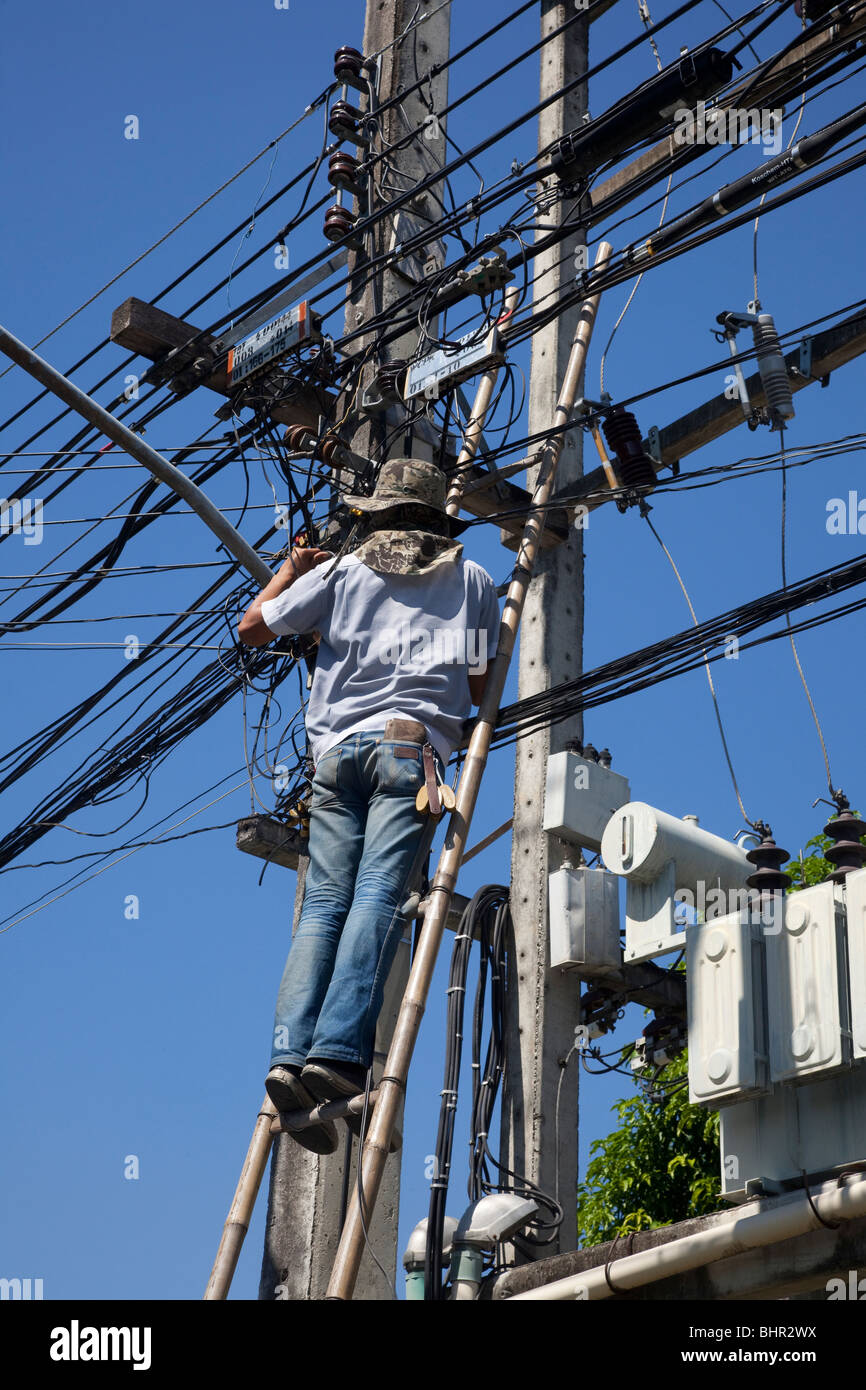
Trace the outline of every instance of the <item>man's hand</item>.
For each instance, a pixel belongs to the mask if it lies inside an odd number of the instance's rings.
[[[239,624],[238,635],[243,644],[252,647],[260,647],[268,644],[276,635],[267,627],[262,616],[261,607],[262,602],[273,598],[284,592],[296,580],[319,565],[335,557],[331,552],[313,547],[301,547],[295,546],[273,578],[252,603]]]
[[[310,547],[300,547],[296,546],[292,550],[277,573],[277,578],[283,577],[290,583],[295,579],[328,560],[334,558],[333,553],[326,550]],[[266,598],[275,596],[264,591],[260,597]],[[283,591],[288,585],[284,582],[279,592]]]

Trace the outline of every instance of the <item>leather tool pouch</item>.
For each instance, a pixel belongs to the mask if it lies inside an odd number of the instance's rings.
[[[417,721],[402,719],[392,719],[386,721],[384,727],[384,740],[389,741],[395,741],[423,745],[427,742],[427,732],[425,726]]]

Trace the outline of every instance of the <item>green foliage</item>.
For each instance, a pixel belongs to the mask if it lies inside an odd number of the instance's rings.
[[[720,1168],[717,1113],[689,1104],[686,1084],[659,1103],[649,1101],[643,1093],[617,1102],[612,1108],[621,1123],[608,1137],[592,1143],[586,1183],[579,1188],[578,1219],[581,1247],[592,1246],[636,1230],[654,1228],[720,1209]],[[687,1053],[683,1053],[663,1070],[664,1083],[687,1077]]]

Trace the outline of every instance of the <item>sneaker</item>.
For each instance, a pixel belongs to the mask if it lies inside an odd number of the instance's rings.
[[[300,1079],[300,1070],[282,1065],[278,1065],[271,1068],[265,1082],[266,1091],[279,1113],[302,1109],[307,1110],[314,1108],[319,1099],[310,1092]],[[338,1146],[338,1136],[334,1121],[324,1121],[319,1124],[302,1130],[282,1131],[311,1152],[324,1155],[335,1152]]]
[[[321,1099],[342,1099],[361,1094],[365,1092],[367,1072],[362,1066],[330,1059],[313,1059],[302,1071],[303,1083]],[[360,1140],[363,1111],[356,1114],[347,1114],[342,1117],[350,1131]],[[389,1153],[396,1153],[402,1145],[402,1131],[399,1125],[395,1125],[389,1147]],[[372,1106],[368,1109],[367,1122],[368,1130],[372,1119]],[[375,1089],[375,1082],[371,1082],[371,1091]]]
[[[301,1068],[288,1064],[277,1064],[272,1066],[265,1082],[265,1090],[279,1112],[309,1107],[305,1105],[305,1097],[310,1094],[300,1082]]]
[[[302,1071],[303,1082],[321,1099],[344,1099],[363,1094],[366,1089],[367,1070],[360,1065],[331,1059],[313,1059]],[[342,1117],[349,1129],[360,1141],[363,1137],[361,1131],[363,1112],[356,1114],[347,1114]],[[394,1135],[389,1151],[394,1152],[400,1147],[401,1136]],[[372,1119],[372,1106],[368,1109],[367,1122],[368,1130]]]
[[[307,1062],[301,1073],[301,1083],[320,1101],[335,1100],[353,1097],[364,1092],[366,1085],[367,1069],[358,1064],[326,1058],[313,1058]]]

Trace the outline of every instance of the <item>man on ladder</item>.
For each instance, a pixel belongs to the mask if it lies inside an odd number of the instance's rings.
[[[295,548],[271,582],[251,604],[239,626],[240,640],[251,647],[265,646],[275,636],[318,632],[320,641],[306,719],[315,772],[312,785],[308,867],[302,908],[278,994],[267,1092],[278,1110],[310,1109],[319,1101],[348,1098],[364,1091],[385,984],[405,926],[401,909],[430,815],[440,812],[445,768],[473,705],[480,704],[498,637],[500,617],[494,581],[482,567],[463,556],[454,521],[445,512],[445,476],[434,464],[406,458],[385,462],[372,497],[350,496],[342,500],[365,518],[369,533],[353,553],[337,561],[325,550]],[[292,1133],[298,1142],[320,1154],[336,1150],[337,1130],[330,1121]],[[360,1117],[346,1119],[357,1132]]]

